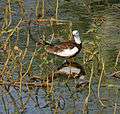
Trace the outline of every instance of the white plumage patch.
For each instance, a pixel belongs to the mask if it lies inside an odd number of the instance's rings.
[[[72,56],[76,53],[78,52],[78,48],[76,47],[72,48],[74,49],[64,49],[63,51],[59,52],[55,52],[53,53],[59,56],[66,57]]]
[[[70,74],[74,74],[72,73],[78,74],[82,71],[78,68],[70,66],[67,67],[64,67],[59,70],[58,72],[61,73],[65,73],[69,75]]]
[[[81,44],[81,40],[79,36],[74,36],[75,43],[77,44]]]

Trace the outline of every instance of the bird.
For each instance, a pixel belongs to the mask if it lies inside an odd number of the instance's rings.
[[[52,45],[50,44],[49,46],[49,44],[45,42],[44,44],[47,45],[45,49],[47,52],[48,53],[56,55],[60,57],[67,58],[71,58],[75,56],[81,51],[82,47],[82,43],[79,32],[77,31],[79,30],[73,30],[72,33],[73,39],[69,41],[58,43],[60,44]]]
[[[59,67],[57,69],[55,73],[56,74],[61,74],[65,76],[67,76],[71,78],[74,78],[81,77],[81,79],[84,79],[85,75],[86,75],[85,70],[82,65],[79,64],[75,62],[71,62],[67,61],[64,63]]]

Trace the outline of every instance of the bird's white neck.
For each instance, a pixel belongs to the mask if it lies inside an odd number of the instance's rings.
[[[82,44],[81,39],[79,35],[75,35],[77,36],[74,36],[75,43],[77,44],[81,44],[81,42]]]

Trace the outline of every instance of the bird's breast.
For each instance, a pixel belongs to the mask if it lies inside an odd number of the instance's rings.
[[[59,56],[66,57],[72,56],[78,52],[80,50],[76,47],[71,48],[73,49],[67,48],[69,49],[64,49],[61,51],[55,52],[53,53]]]

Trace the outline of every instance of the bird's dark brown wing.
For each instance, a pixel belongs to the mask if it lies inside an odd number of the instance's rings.
[[[65,49],[69,49],[67,48],[71,49],[75,47],[75,44],[71,42],[65,42],[58,45],[54,46],[49,46],[47,47],[47,51],[50,53],[59,52],[63,51]]]

